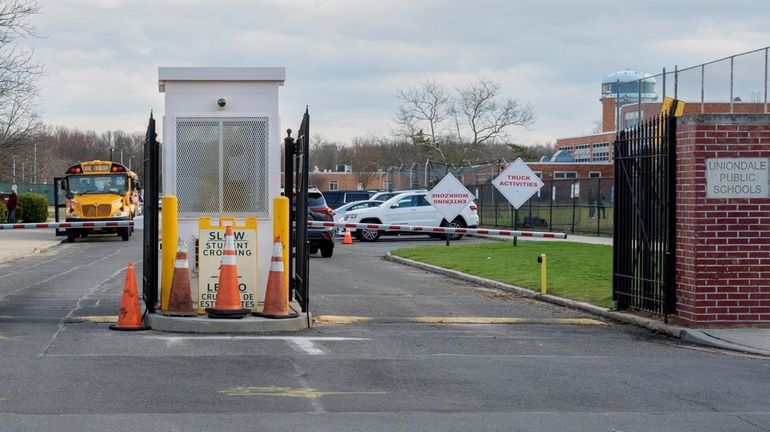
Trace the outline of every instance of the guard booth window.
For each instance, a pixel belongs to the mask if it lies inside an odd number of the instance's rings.
[[[268,133],[268,119],[264,117],[234,119],[220,118],[176,118],[176,162],[177,168],[176,187],[180,214],[250,213],[260,217],[268,217]]]

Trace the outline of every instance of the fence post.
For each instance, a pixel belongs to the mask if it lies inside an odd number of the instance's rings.
[[[574,182],[571,186],[571,193],[573,201],[572,210],[572,212],[571,233],[574,234],[575,230],[576,210],[577,198],[575,192],[575,184]]]
[[[553,204],[555,197],[555,192],[553,184],[554,180],[552,178],[550,182],[549,201],[549,230],[553,232]]]

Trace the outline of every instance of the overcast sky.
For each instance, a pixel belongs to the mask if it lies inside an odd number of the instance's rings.
[[[396,90],[431,78],[452,89],[484,76],[500,83],[505,93],[533,106],[538,118],[532,130],[512,129],[507,132],[514,142],[528,144],[588,133],[601,115],[599,100],[601,80],[610,73],[624,68],[659,74],[662,68],[685,67],[770,45],[770,1],[585,1],[511,0],[407,1],[210,0],[39,0],[43,13],[32,20],[41,38],[32,41],[37,61],[45,66],[45,74],[40,81],[44,123],[102,131],[113,129],[144,131],[149,111],[163,112],[163,99],[157,87],[158,66],[285,66],[288,80],[280,90],[281,129],[298,127],[304,105],[310,105],[313,131],[332,141],[347,142],[354,136],[390,133],[397,104]]]

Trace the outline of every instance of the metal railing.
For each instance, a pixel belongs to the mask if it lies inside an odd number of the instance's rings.
[[[680,69],[677,65],[670,69],[663,68],[661,73],[626,82],[617,81],[614,91],[606,95],[616,97],[616,130],[627,128],[638,124],[641,118],[649,118],[661,110],[645,110],[643,105],[647,103],[660,103],[666,97],[682,100],[687,103],[686,112],[703,114],[714,113],[768,113],[768,57],[770,46],[697,65]],[[656,98],[652,99],[644,96],[643,89],[649,89],[644,85],[654,82]],[[625,119],[633,120],[628,123]]]

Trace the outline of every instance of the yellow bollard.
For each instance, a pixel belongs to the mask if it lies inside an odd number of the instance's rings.
[[[162,199],[162,210],[161,215],[162,229],[161,250],[162,254],[161,267],[161,311],[167,311],[169,303],[171,291],[171,286],[178,240],[178,201],[176,196],[170,195],[164,195]]]
[[[289,296],[289,281],[290,277],[288,273],[289,265],[289,212],[290,200],[286,197],[276,197],[273,202],[274,210],[273,233],[273,238],[279,236],[281,240],[281,244],[284,270],[284,279],[285,291]]]
[[[537,260],[540,265],[541,263],[541,286],[540,290],[542,294],[547,294],[547,259],[546,254],[541,254]]]

